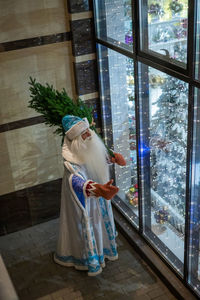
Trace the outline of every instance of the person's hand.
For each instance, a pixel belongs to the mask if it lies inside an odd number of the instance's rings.
[[[96,183],[92,185],[95,187],[95,190],[92,191],[94,195],[94,196],[98,197],[102,197],[106,199],[107,200],[109,200],[115,196],[119,190],[119,188],[115,186],[112,185],[113,181],[113,179],[112,179],[105,184],[104,185]]]
[[[114,156],[116,156],[111,158],[111,162],[116,163],[121,166],[125,166],[126,164],[126,162],[124,158],[120,153],[115,153],[114,151]]]

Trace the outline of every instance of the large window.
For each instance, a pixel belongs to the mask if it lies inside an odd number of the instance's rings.
[[[96,1],[96,13],[98,22],[97,25],[98,26],[97,37],[105,41],[107,41],[121,48],[128,49],[126,50],[132,51],[133,40],[132,23],[132,8],[130,0],[116,0],[114,1]]]
[[[123,154],[128,164],[124,169],[116,165],[113,175],[120,190],[113,203],[129,220],[164,259],[167,263],[187,285],[200,295],[200,159],[200,115],[199,48],[199,13],[200,5],[199,1],[177,0],[100,0],[94,1],[94,5],[99,72],[99,76],[104,132],[104,137],[108,145],[115,151]]]
[[[143,185],[145,192],[142,199],[145,213],[143,217],[144,233],[155,245],[180,273],[183,273],[184,254],[185,210],[186,188],[186,168],[187,144],[188,84],[182,81],[141,63],[139,65],[139,81],[140,91],[139,98],[141,114],[140,125],[142,134],[140,139],[141,161],[143,177],[148,176],[144,181]]]
[[[138,195],[137,172],[136,132],[135,105],[134,74],[134,67],[132,59],[99,44],[98,52],[99,54],[100,80],[101,84],[101,90],[103,91],[102,100],[102,108],[104,124],[104,136],[109,146],[113,147],[114,151],[117,152],[122,153],[127,162],[126,168],[115,165],[115,178],[116,184],[120,189],[118,195],[123,202],[132,210],[132,219],[138,226]]]

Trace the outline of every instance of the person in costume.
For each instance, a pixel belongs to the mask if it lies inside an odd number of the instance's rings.
[[[118,187],[112,185],[113,180],[109,180],[109,162],[117,163],[122,166],[127,164],[122,155],[118,153],[114,153],[114,157],[110,159],[104,144],[95,132],[89,128],[89,124],[86,118],[82,119],[76,116],[66,115],[62,120],[62,124],[65,131],[65,136],[62,151],[62,155],[64,159],[64,174],[62,182],[60,221],[59,235],[56,253],[54,255],[54,261],[59,264],[65,266],[73,266],[79,270],[87,270],[89,276],[94,276],[100,274],[105,264],[105,258],[113,261],[118,258],[116,239],[116,233],[110,199],[119,191]]]

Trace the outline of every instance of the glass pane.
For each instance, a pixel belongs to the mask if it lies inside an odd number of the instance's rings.
[[[196,88],[195,90],[194,111],[194,119],[193,142],[193,153],[192,164],[191,193],[191,198],[192,200],[190,206],[190,231],[189,260],[189,282],[200,296],[200,243],[199,245],[200,237],[200,150],[199,152],[200,146],[200,90]]]
[[[140,10],[141,44],[141,48],[143,51],[147,51],[151,54],[168,61],[168,62],[176,64],[186,69],[187,55],[187,42],[188,20],[188,0],[142,0],[140,3]]]
[[[97,37],[104,40],[116,45],[127,50],[132,51],[133,49],[132,44],[133,46],[132,23],[132,15],[131,0],[112,0],[114,1],[106,0],[94,1],[96,18]]]
[[[200,66],[199,68],[200,62],[200,3],[198,0],[197,3],[197,14],[196,31],[196,63],[195,72],[195,76],[197,80],[200,80]]]
[[[186,158],[187,136],[188,84],[173,77],[140,63],[140,104],[141,126],[140,155],[142,167],[143,183],[143,209],[145,234],[162,254],[166,258],[171,262],[178,272],[183,273],[184,251],[185,204],[186,174]]]
[[[120,209],[123,209],[134,223],[138,225],[138,197],[137,174],[137,164],[136,141],[135,107],[134,86],[134,71],[133,60],[103,46],[99,46],[100,79],[103,116],[105,136],[109,146],[113,146],[114,151],[122,154],[125,158],[127,163],[126,167],[121,167],[115,164],[115,178],[116,184],[120,189],[118,195],[121,201]]]

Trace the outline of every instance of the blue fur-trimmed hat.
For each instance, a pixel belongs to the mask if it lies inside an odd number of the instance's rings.
[[[69,115],[67,115],[62,118],[62,124],[66,135],[69,140],[72,140],[78,136],[85,130],[89,128],[89,124],[87,118],[83,118],[83,119],[77,116]]]

